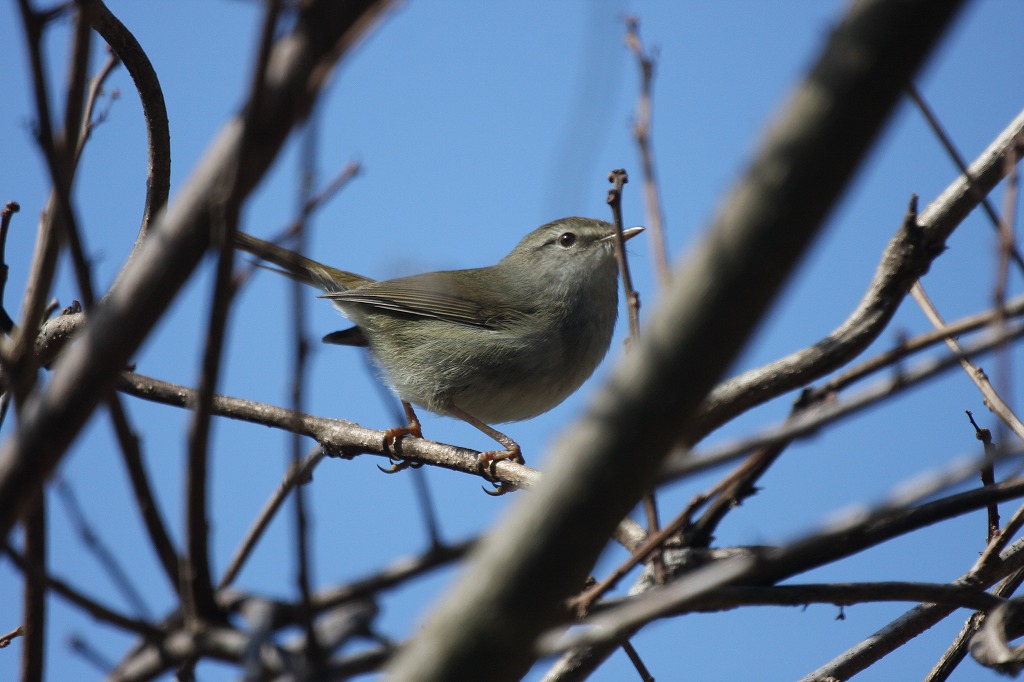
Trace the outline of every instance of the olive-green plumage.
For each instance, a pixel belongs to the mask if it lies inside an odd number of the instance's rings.
[[[553,408],[576,390],[593,372],[609,348],[617,314],[617,266],[614,255],[613,226],[600,220],[573,217],[551,222],[531,232],[498,264],[483,268],[425,273],[381,282],[326,266],[244,234],[238,234],[237,246],[281,268],[300,281],[317,287],[358,329],[328,335],[327,342],[368,346],[395,393],[402,399],[439,413],[451,413],[452,406],[488,424],[528,419]],[[624,233],[627,240],[644,228],[631,228]]]

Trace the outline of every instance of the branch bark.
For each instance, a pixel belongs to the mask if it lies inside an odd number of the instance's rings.
[[[244,138],[241,115],[228,122],[206,156],[160,222],[155,237],[148,239],[112,290],[97,309],[80,339],[60,359],[47,389],[26,402],[17,431],[0,448],[0,498],[6,501],[0,512],[0,536],[6,537],[18,515],[26,509],[32,492],[49,475],[101,399],[112,390],[116,378],[193,271],[210,242],[216,199],[228,174],[237,174],[240,201],[244,199],[270,166],[294,125],[304,119],[335,63],[366,31],[387,4],[387,0],[361,0],[347,4],[318,0],[304,5],[293,31],[275,43],[260,109],[246,113],[256,132]]]
[[[660,461],[671,446],[677,423],[692,427],[697,408],[745,342],[830,211],[891,112],[901,92],[955,16],[962,3],[878,0],[857,2],[834,32],[812,71],[794,92],[739,185],[729,194],[698,252],[684,265],[637,347],[623,362],[582,419],[558,443],[548,472],[534,495],[523,497],[512,512],[515,523],[503,524],[486,537],[459,583],[388,670],[395,680],[473,679],[485,669],[492,680],[519,680],[533,663],[535,636],[564,617],[564,599],[580,588],[610,532],[652,483]]]

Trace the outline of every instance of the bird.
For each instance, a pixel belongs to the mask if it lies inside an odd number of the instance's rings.
[[[485,471],[504,458],[524,463],[520,445],[491,425],[525,420],[548,411],[570,396],[593,373],[610,347],[618,310],[618,268],[615,256],[615,227],[606,221],[569,216],[543,225],[528,233],[499,263],[485,267],[424,273],[380,281],[323,264],[243,232],[235,232],[236,247],[282,270],[284,274],[315,288],[356,326],[325,335],[324,343],[367,347],[386,384],[401,400],[408,424],[385,431],[384,448],[396,448],[401,436],[422,437],[421,425],[412,405],[463,420],[497,441],[504,449],[480,453],[479,463]],[[643,231],[643,226],[621,230],[624,241]]]

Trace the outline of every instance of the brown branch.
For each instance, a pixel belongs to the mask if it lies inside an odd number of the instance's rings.
[[[44,665],[46,646],[46,610],[47,584],[42,574],[47,563],[46,500],[41,489],[37,494],[33,507],[23,518],[25,553],[26,561],[41,568],[39,572],[31,572],[24,575],[23,608],[23,623],[25,640],[22,650],[20,679],[26,682],[41,682],[44,678]]]
[[[912,77],[955,16],[961,2],[914,2],[878,0],[855,3],[833,31],[806,79],[797,85],[761,144],[746,175],[726,199],[702,243],[676,277],[640,341],[591,402],[589,411],[558,440],[543,484],[516,507],[516,521],[488,538],[463,574],[457,589],[448,593],[407,648],[401,650],[387,672],[396,679],[444,680],[470,678],[486,666],[495,681],[520,678],[535,661],[534,636],[559,620],[567,596],[580,587],[611,532],[653,482],[660,463],[674,439],[670,424],[692,433],[695,410],[742,347],[818,230],[898,101],[903,84]],[[546,577],[543,591],[530,588],[542,574]],[[554,563],[560,571],[544,570]],[[849,59],[852,50],[861,58]]]
[[[234,261],[233,235],[237,228],[238,198],[232,179],[231,185],[226,187],[220,208],[221,224],[212,226],[222,235],[215,274],[199,383],[191,406],[193,413],[188,433],[188,449],[186,483],[186,538],[187,552],[182,569],[183,580],[182,603],[187,627],[197,630],[220,618],[215,604],[209,557],[208,491],[209,432],[214,391],[220,375],[226,329],[232,291],[232,273]]]
[[[634,346],[639,339],[639,319],[640,299],[632,284],[625,247],[623,232],[624,226],[622,217],[621,204],[623,187],[628,181],[628,175],[624,169],[610,171],[608,179],[614,185],[608,192],[607,201],[612,211],[615,230],[615,253],[622,281],[629,323],[629,331],[628,343]],[[645,491],[643,501],[648,533],[655,533],[660,526],[654,488]],[[660,573],[664,571],[660,561],[655,557],[655,565]]]
[[[621,210],[622,189],[628,181],[628,176],[625,170],[619,169],[610,172],[608,178],[614,186],[608,192],[607,201],[612,210],[615,229],[615,251],[623,286],[624,294],[626,301],[630,332],[630,341],[634,343],[639,339],[639,316],[640,302],[639,295],[633,287],[626,254],[623,233],[624,228]]]
[[[277,234],[268,239],[271,243],[278,244],[295,236],[305,219],[343,188],[360,172],[361,168],[356,162],[350,162],[326,185],[307,200],[301,208],[298,215],[285,227],[279,230]],[[235,286],[237,290],[246,283],[255,271],[262,266],[253,260],[244,268],[239,268],[235,275]]]
[[[958,665],[966,656],[973,635],[985,620],[986,615],[982,613],[975,613],[967,621],[949,648],[943,654],[923,682],[944,682]],[[1012,596],[1024,581],[1024,570],[1019,569],[1002,580],[992,592],[994,596],[1005,599]]]
[[[85,640],[78,636],[74,635],[68,638],[67,646],[72,652],[93,666],[94,669],[105,676],[109,674],[114,667],[113,663],[103,654]]]
[[[783,425],[703,452],[675,454],[668,459],[660,473],[662,482],[687,476],[736,459],[757,448],[776,444],[814,433],[824,426],[856,413],[892,395],[906,390],[959,364],[963,355],[951,354],[944,357],[923,361],[913,368],[844,400],[828,400],[792,419]],[[999,334],[991,334],[966,348],[965,353],[974,355],[995,349],[1008,340],[1024,336],[1024,325],[1016,325]]]
[[[304,488],[299,486],[295,488],[294,502],[295,548],[297,569],[295,578],[301,601],[301,624],[304,630],[306,659],[313,670],[318,670],[323,661],[323,649],[314,624],[311,597],[309,554],[309,536]],[[304,407],[306,373],[309,347],[309,342],[306,336],[306,291],[300,282],[291,279],[291,327],[293,351],[292,355],[290,407],[298,414]],[[311,194],[316,181],[316,155],[319,126],[319,115],[315,112],[307,121],[302,134],[301,173],[302,178],[299,189],[299,204],[304,208],[309,205],[311,212],[317,204],[311,202]],[[310,214],[303,212],[295,233],[297,251],[306,252],[307,230]],[[301,437],[293,432],[290,442],[291,467],[299,467],[303,445]]]
[[[14,639],[24,636],[24,626],[18,626],[13,630],[1,636],[0,637],[0,648],[5,648],[9,646]]]
[[[982,467],[980,476],[982,485],[991,485],[995,484],[994,463],[997,452],[991,437],[991,431],[986,428],[981,428],[975,421],[971,410],[965,410],[970,422],[975,429],[976,439],[982,442],[986,457],[986,461]],[[992,546],[993,539],[998,535],[1000,525],[998,507],[993,503],[987,510],[988,522],[986,538],[987,543]]]
[[[259,116],[268,95],[268,65],[281,2],[273,1],[267,5],[248,95],[248,107],[242,117],[239,146],[243,153],[240,163],[229,167],[219,180],[218,193],[212,196],[212,245],[219,249],[200,378],[192,408],[194,412],[189,431],[186,498],[187,564],[184,571],[185,585],[182,602],[186,625],[194,630],[220,618],[216,605],[210,569],[207,500],[209,437],[211,410],[215,389],[220,376],[228,317],[234,290],[232,278],[235,256],[234,235],[237,230],[240,207],[245,195],[243,176],[244,172],[245,150],[253,146],[261,133]]]
[[[14,201],[8,201],[0,212],[0,330],[9,337],[15,332],[15,324],[7,311],[5,294],[9,271],[6,258],[6,245],[11,220],[14,214],[20,211],[20,205]]]
[[[74,165],[79,163],[86,144],[96,126],[106,118],[108,110],[104,110],[94,121],[93,115],[97,101],[102,93],[102,87],[119,62],[115,55],[110,54],[107,60],[90,82],[87,99],[81,121],[74,156]],[[116,99],[118,93],[115,91],[111,96],[111,100]]]
[[[832,377],[820,387],[807,389],[806,400],[822,400],[873,373],[895,364],[914,353],[944,341],[948,337],[956,337],[985,327],[993,323],[1001,315],[1008,318],[1024,315],[1024,294],[1008,302],[1003,311],[991,310],[964,317],[956,321],[909,339],[901,340],[897,347],[877,355]]]
[[[990,410],[998,416],[1023,443],[1024,441],[1024,424],[1021,420],[1006,403],[998,393],[981,368],[976,365],[964,351],[958,340],[948,336],[945,341],[950,350],[961,356],[960,363],[965,372],[978,388]],[[921,308],[927,317],[937,329],[944,326],[945,322],[928,296],[919,280],[911,289],[911,295]]]
[[[96,93],[113,65],[110,61],[93,81],[88,102],[82,107],[90,30],[86,22],[97,14],[94,7],[80,6],[65,123],[64,139],[59,143],[53,141],[51,132],[41,133],[40,140],[48,161],[55,187],[40,234],[39,244],[25,300],[34,300],[44,293],[52,276],[53,261],[56,255],[56,237],[53,218],[61,213],[68,216],[63,228],[69,244],[80,290],[87,307],[91,307],[95,298],[86,257],[66,194],[90,129],[90,117]],[[113,397],[107,401],[116,434],[126,461],[135,493],[154,544],[174,588],[178,588],[176,559],[143,472],[138,446],[125,413],[117,398]],[[37,93],[44,93],[36,102],[45,102],[45,82],[41,74],[37,78]],[[63,171],[57,165],[58,150],[66,158]],[[20,372],[26,372],[30,367],[20,360]],[[43,106],[39,118],[50,119]],[[18,382],[27,382],[27,376],[23,376]],[[35,304],[26,303],[27,311]],[[36,328],[30,324],[27,329]]]
[[[3,543],[3,550],[23,574],[36,576],[45,581],[47,589],[78,607],[96,619],[145,637],[159,636],[160,631],[156,626],[121,614],[86,596],[65,582],[50,575],[16,550],[9,543]]]
[[[122,567],[115,553],[110,551],[99,536],[93,530],[82,509],[72,488],[64,479],[57,480],[56,489],[74,529],[78,534],[82,543],[101,565],[116,588],[120,591],[121,595],[132,607],[139,618],[151,619],[151,615],[142,596],[132,583],[127,571]]]
[[[464,558],[475,544],[475,540],[448,546],[434,548],[422,555],[398,560],[371,576],[312,595],[311,607],[317,615],[348,608],[375,598],[379,593],[402,586],[415,578]],[[218,604],[225,613],[250,614],[254,608],[262,611],[261,628],[266,632],[290,628],[301,623],[303,606],[299,604],[272,600],[235,590],[228,589],[217,592]],[[181,651],[174,645],[176,653],[164,651],[165,644],[179,635],[172,633],[168,638],[159,641],[142,639],[118,666],[118,675],[111,679],[146,679],[150,676],[170,669],[190,655],[216,655],[210,652]],[[324,663],[324,670],[359,670],[366,672],[377,669],[390,654],[391,646],[385,651],[374,655],[369,659],[333,659]],[[159,653],[173,653],[170,659],[161,659]],[[246,659],[243,651],[242,658],[225,658],[238,663]],[[279,664],[264,658],[262,662],[272,667]],[[291,651],[301,651],[301,646],[292,645]],[[329,642],[334,647],[340,642]],[[144,676],[142,670],[150,671]]]
[[[359,163],[354,161],[349,163],[318,191],[312,194],[304,200],[298,217],[287,227],[282,232],[282,236],[290,236],[296,234],[301,228],[302,223],[319,208],[345,187],[361,172],[362,168]]]
[[[960,172],[969,182],[971,191],[995,229],[999,231],[1002,222],[996,213],[987,197],[987,191],[983,191],[973,186],[973,178],[962,156],[936,116],[913,83],[908,83],[907,88],[907,93],[919,110],[943,147]],[[1014,247],[1010,253],[1020,270],[1024,272],[1024,259]]]
[[[634,596],[604,603],[600,611],[580,624],[580,628],[556,644],[548,640],[541,640],[542,654],[549,655],[560,653],[571,647],[590,646],[620,642],[626,632],[634,632],[642,625],[661,618],[697,612],[723,611],[746,606],[805,606],[811,604],[832,604],[838,606],[880,602],[916,602],[942,604],[951,607],[987,611],[1006,602],[973,585],[889,581],[874,583],[793,584],[782,586],[732,586],[713,589],[698,596],[684,595],[676,601],[671,587],[655,588],[640,597]]]
[[[848,679],[949,615],[954,608],[943,604],[924,604],[912,609],[871,635],[868,639],[842,653],[831,661],[803,678],[800,682],[825,682],[831,679]],[[1001,577],[1020,571],[1024,562],[1024,540],[1019,540],[1006,551],[1002,553],[998,562],[991,562],[984,570],[977,572],[973,569],[956,580],[953,584],[965,584],[984,589]],[[993,487],[983,488],[980,492],[990,491],[1006,485],[1001,483]]]
[[[217,586],[218,592],[232,583],[242,568],[264,532],[291,491],[295,488],[309,481],[313,471],[326,455],[322,448],[318,446],[300,462],[293,462],[281,482],[266,503],[251,526],[245,537],[233,556]]]
[[[639,35],[639,20],[632,16],[626,19],[627,29],[626,44],[637,60],[641,77],[641,89],[633,129],[635,139],[640,153],[644,195],[648,225],[651,229],[651,247],[654,258],[655,270],[662,288],[667,287],[671,279],[671,268],[665,236],[664,223],[660,200],[651,139],[652,117],[652,89],[654,66],[653,59],[645,50]]]
[[[312,416],[273,405],[215,394],[211,404],[211,414],[273,427],[313,438],[334,456],[349,457],[366,454],[388,457],[390,453],[383,446],[384,431],[369,429],[349,421]],[[478,451],[413,438],[404,438],[402,457],[477,476],[481,476],[477,460]],[[118,390],[147,400],[188,409],[196,398],[196,392],[192,389],[131,372],[124,372],[119,380]],[[531,468],[511,462],[497,462],[494,473],[499,481],[529,489],[539,480],[539,473]]]
[[[128,263],[133,259],[156,216],[166,205],[169,194],[171,161],[169,127],[165,103],[159,80],[145,52],[135,38],[111,12],[101,0],[77,0],[91,6],[90,19],[94,28],[108,44],[124,65],[132,79],[140,98],[146,125],[148,157],[147,189],[140,231]]]
[[[122,54],[127,55],[130,74],[141,74],[149,83],[143,105],[145,111],[153,110],[157,113],[146,118],[150,129],[151,178],[160,189],[160,168],[166,167],[166,180],[162,191],[147,194],[147,206],[151,199],[159,202],[158,209],[165,203],[169,181],[169,151],[162,164],[153,162],[153,153],[161,148],[159,125],[164,105],[155,74],[149,75],[146,70],[152,71],[144,54],[133,38],[99,0],[89,0],[80,5],[81,30],[88,35],[84,22],[89,21]],[[155,549],[174,590],[180,589],[176,555],[154,499],[145,472],[137,439],[126,414],[117,397],[113,396],[106,402],[137,502]],[[69,164],[73,173],[91,129],[91,114],[97,94],[115,63],[109,60],[93,80],[88,100],[78,120],[68,114],[66,127],[76,127],[78,135],[75,153]],[[68,225],[68,237],[80,290],[87,307],[91,307],[95,298],[86,256],[73,223]],[[43,365],[49,365],[57,353],[39,343],[39,339],[54,337],[42,332],[36,340],[36,349]],[[166,113],[163,112],[163,137],[166,137]],[[65,318],[61,323],[73,324]]]
[[[621,645],[637,672],[642,682],[655,682],[655,678],[650,673],[632,644],[628,640]]]
[[[913,221],[915,210],[909,211],[904,223],[885,249],[878,267],[865,295],[848,318],[830,334],[818,342],[778,360],[725,381],[715,387],[701,406],[696,425],[687,435],[686,441],[694,442],[738,414],[781,394],[804,385],[843,365],[864,350],[884,329],[914,282],[927,271],[934,259],[941,253],[945,240],[977,204],[980,192],[989,192],[1004,176],[1006,154],[1024,147],[1024,112],[1020,112],[970,167],[970,179],[960,176]]]
[[[298,413],[273,405],[218,395],[213,398],[211,414],[277,428],[313,438],[332,455],[344,457],[370,454],[389,458],[393,454],[383,447],[384,431],[369,429],[348,421],[324,418]],[[407,437],[403,441],[402,458],[480,477],[479,452],[427,440]],[[130,372],[124,372],[120,378],[117,390],[148,400],[187,409],[195,399],[195,390]],[[502,459],[492,468],[491,477],[505,484],[525,489],[535,486],[540,478],[539,472],[524,465]],[[628,549],[638,547],[645,537],[644,531],[632,521],[624,519],[615,532],[613,537]]]
[[[737,569],[732,582],[737,588],[769,585],[858,553],[887,541],[984,507],[990,502],[1024,497],[1024,478],[954,495],[908,508],[909,500],[933,493],[936,486],[931,486],[865,513],[858,513],[781,548],[734,548],[714,550],[690,549],[666,550],[665,559],[677,579],[664,588],[660,588],[648,575],[632,590],[637,595],[656,589],[670,589],[677,593],[693,592],[686,600],[676,607],[676,613],[698,611],[702,600],[711,600],[727,586],[713,587],[728,566]],[[622,641],[632,636],[646,620],[641,619],[634,627],[621,629],[618,638],[595,646],[576,649],[563,657],[544,679],[548,682],[582,680]],[[1024,540],[1020,540],[983,571],[969,573],[952,584],[979,590],[1024,566]],[[699,556],[710,553],[709,560],[693,562],[690,558],[696,551]],[[937,606],[944,618],[953,607]],[[892,649],[903,642],[893,640]],[[930,618],[926,627],[935,622]]]
[[[177,202],[161,215],[161,243],[148,247],[145,243],[93,316],[78,342],[69,348],[44,392],[26,402],[16,433],[0,446],[0,497],[6,501],[0,512],[0,536],[5,536],[24,507],[30,492],[52,471],[101,398],[113,387],[118,375],[195,268],[209,241],[212,206],[225,174],[238,167],[241,196],[248,194],[269,166],[292,127],[305,117],[337,58],[364,33],[387,4],[385,0],[367,0],[340,4],[321,0],[314,0],[303,5],[293,31],[277,40],[268,72],[276,75],[262,111],[251,112],[261,132],[244,148],[238,119],[227,125],[210,153],[180,193]]]
[[[381,593],[406,585],[410,580],[424,575],[431,571],[463,559],[476,546],[477,540],[473,539],[450,545],[439,546],[419,555],[398,559],[388,566],[364,578],[339,586],[327,589],[313,595],[311,601],[313,611],[319,614],[351,602],[377,598]],[[301,606],[293,603],[276,601],[272,603],[274,616],[270,626],[276,629],[289,627],[298,623],[302,617],[300,612]],[[218,602],[224,611],[234,613],[244,612],[250,600],[255,599],[267,600],[238,590],[226,589],[218,593]]]
[[[154,551],[173,591],[179,594],[182,584],[179,569],[178,554],[170,538],[163,516],[155,498],[145,466],[140,443],[119,397],[115,395],[108,399],[107,405],[115,435],[134,495],[136,506],[142,518]]]
[[[18,0],[29,54],[37,119],[36,136],[54,186],[48,199],[37,235],[36,245],[22,301],[22,325],[15,337],[13,347],[7,355],[8,370],[12,373],[10,387],[17,399],[21,399],[34,387],[36,366],[31,357],[35,334],[43,320],[47,297],[55,272],[61,226],[67,218],[66,211],[69,204],[67,194],[68,189],[64,166],[58,162],[56,144],[51,117],[46,72],[41,49],[42,33],[46,20],[46,16],[34,11],[27,0]],[[36,490],[35,484],[24,487],[25,492]]]

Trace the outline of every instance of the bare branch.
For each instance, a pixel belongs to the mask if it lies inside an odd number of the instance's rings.
[[[635,17],[627,17],[626,22],[627,26],[626,43],[631,52],[635,55],[640,70],[641,80],[641,89],[633,129],[640,155],[647,222],[651,230],[651,249],[654,256],[655,270],[662,288],[667,287],[671,279],[671,268],[665,236],[664,221],[660,199],[651,140],[652,120],[652,90],[654,67],[654,60],[645,49],[639,35],[639,20]]]
[[[250,113],[260,130],[248,147],[242,147],[242,131],[238,118],[227,125],[207,157],[161,220],[162,240],[154,247],[143,246],[91,320],[78,343],[67,350],[44,393],[26,403],[16,434],[0,446],[0,498],[7,501],[0,513],[0,535],[6,536],[32,490],[53,469],[102,396],[113,387],[116,378],[195,267],[209,242],[212,206],[223,175],[238,167],[240,196],[246,195],[266,170],[292,127],[307,114],[334,61],[365,32],[387,3],[383,0],[339,4],[320,0],[305,4],[296,24],[296,30],[278,40],[271,58],[273,77],[263,111]],[[311,24],[318,28],[314,31],[305,30]]]
[[[537,633],[555,624],[564,613],[564,598],[579,589],[609,534],[647,489],[674,437],[667,425],[682,423],[690,430],[696,409],[744,343],[829,212],[899,98],[902,85],[912,77],[960,8],[960,2],[886,2],[855,2],[844,21],[836,27],[812,71],[798,87],[769,131],[744,179],[726,199],[705,240],[674,281],[636,349],[625,358],[584,416],[558,441],[544,485],[519,501],[514,523],[489,536],[460,580],[407,648],[402,650],[388,669],[394,679],[444,680],[469,678],[486,667],[496,680],[521,678],[534,660],[533,642]],[[556,572],[544,569],[554,563],[560,567]]]
[[[119,20],[113,15],[101,0],[77,0],[91,5],[90,18],[94,29],[101,35],[121,61],[132,78],[141,101],[147,132],[149,164],[147,178],[147,190],[140,230],[129,263],[133,259],[156,216],[166,206],[169,194],[171,160],[169,127],[163,93],[156,73],[144,50],[135,38]]]

